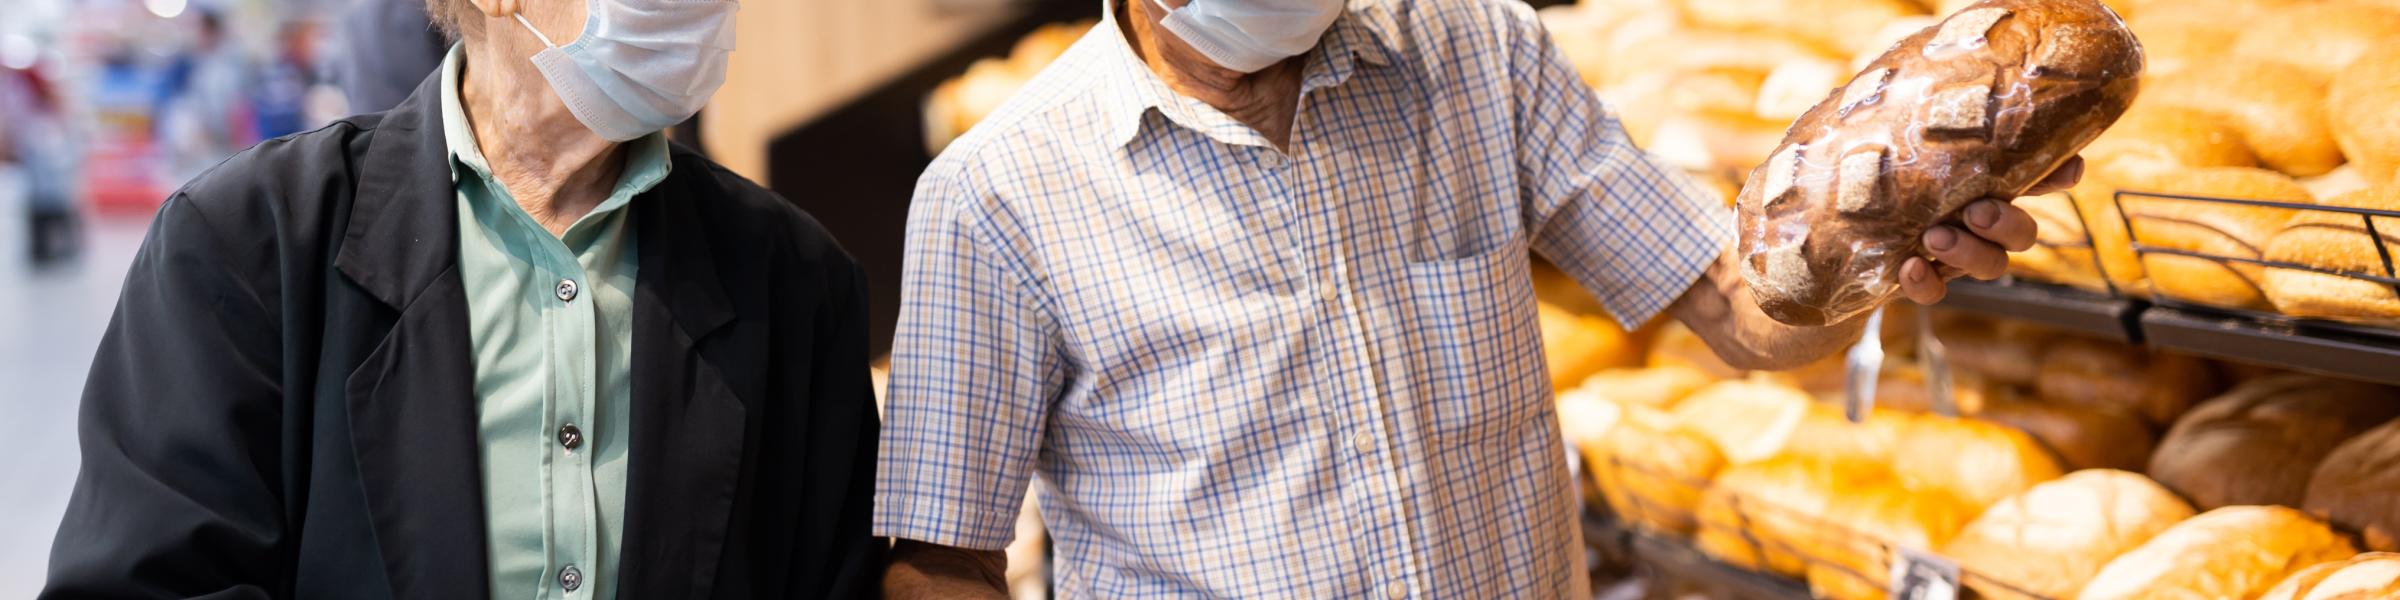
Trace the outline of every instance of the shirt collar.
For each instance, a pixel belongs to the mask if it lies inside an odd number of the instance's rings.
[[[1200,101],[1176,93],[1139,58],[1117,24],[1115,0],[1104,0],[1101,22],[1091,30],[1107,84],[1102,91],[1111,144],[1122,148],[1139,134],[1150,110],[1156,109],[1167,121],[1226,143],[1267,146],[1267,142],[1252,129]],[[1359,62],[1382,67],[1391,63],[1388,24],[1370,9],[1350,5],[1307,56],[1301,92],[1303,96],[1317,89],[1337,86],[1349,80]]]
[[[491,174],[486,158],[482,154],[463,106],[460,88],[463,71],[463,46],[454,44],[445,55],[440,67],[441,119],[445,141],[450,157],[450,174],[453,185],[458,184],[463,174],[483,180],[499,190],[497,182],[490,182]],[[655,187],[672,169],[668,157],[668,143],[663,133],[655,132],[625,143],[628,150],[625,167],[610,197],[594,210],[594,215],[623,205],[632,197]]]

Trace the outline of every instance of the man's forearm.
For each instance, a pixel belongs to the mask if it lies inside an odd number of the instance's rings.
[[[979,551],[902,539],[897,541],[883,579],[883,590],[886,598],[897,600],[938,599],[1004,599],[1008,597],[1005,576],[1007,559],[1005,551]]]
[[[1669,308],[1670,314],[1694,331],[1723,361],[1740,369],[1779,370],[1799,367],[1840,350],[1858,339],[1865,319],[1857,318],[1825,327],[1805,327],[1786,325],[1767,316],[1758,307],[1738,269],[1738,254],[1730,249],[1713,262],[1702,277]]]

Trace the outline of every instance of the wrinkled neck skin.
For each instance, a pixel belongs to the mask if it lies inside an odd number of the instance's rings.
[[[1258,131],[1280,150],[1289,150],[1289,139],[1297,111],[1304,61],[1299,57],[1288,58],[1255,73],[1244,73],[1219,66],[1159,24],[1168,12],[1152,0],[1119,0],[1119,24],[1138,56],[1175,92],[1201,101]]]
[[[529,58],[546,47],[512,18],[482,22],[483,35],[470,37],[464,42],[460,95],[478,146],[494,177],[524,210],[556,237],[606,198],[622,172],[622,145],[603,139],[576,119]],[[528,19],[561,46],[570,43],[581,30],[581,15],[574,15],[570,24],[554,16],[548,22],[529,13]]]

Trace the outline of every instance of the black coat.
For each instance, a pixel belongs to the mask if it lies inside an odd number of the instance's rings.
[[[46,598],[484,598],[487,566],[467,307],[457,265],[458,220],[440,117],[438,77],[430,77],[399,107],[258,145],[187,184],[162,206],[132,267],[88,381],[81,411],[82,468],[52,552]],[[884,544],[869,533],[878,424],[869,383],[864,292],[860,271],[818,224],[779,197],[678,145],[669,177],[629,207],[640,238],[633,324],[631,439],[624,534],[616,587],[625,599],[858,597],[875,595]]]

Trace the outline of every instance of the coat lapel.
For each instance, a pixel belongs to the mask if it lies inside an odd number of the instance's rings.
[[[639,255],[634,322],[632,440],[628,477],[626,527],[618,572],[621,598],[705,598],[711,595],[741,479],[747,410],[704,351],[710,334],[731,323],[734,314],[716,275],[714,254],[693,202],[700,200],[683,190],[692,177],[705,177],[690,165],[677,165],[676,175],[634,202]]]
[[[360,162],[353,214],[335,263],[348,279],[399,314],[392,329],[346,382],[352,435],[375,535],[396,598],[480,598],[488,595],[485,529],[481,499],[471,346],[465,298],[457,271],[457,212],[439,114],[438,73],[382,119]]]

